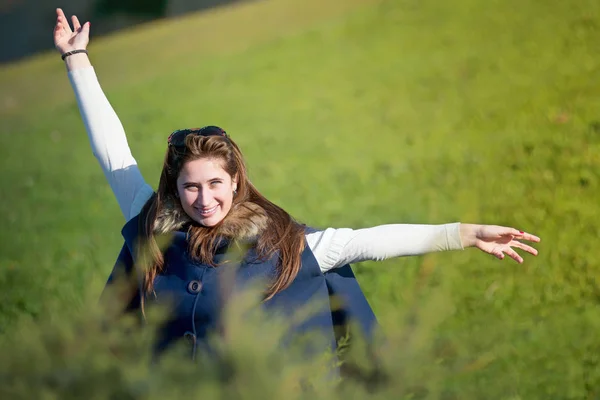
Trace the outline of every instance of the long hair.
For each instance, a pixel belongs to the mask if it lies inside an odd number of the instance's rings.
[[[294,220],[287,212],[264,197],[249,181],[246,166],[240,149],[229,137],[215,136],[203,136],[190,134],[186,137],[184,150],[170,145],[165,156],[157,192],[150,198],[141,211],[138,230],[140,234],[142,253],[138,254],[142,259],[144,266],[142,273],[143,282],[142,287],[144,293],[153,293],[153,283],[156,276],[164,269],[165,259],[157,241],[158,236],[168,234],[187,225],[188,233],[188,250],[190,255],[201,263],[214,266],[214,253],[221,237],[220,227],[233,218],[234,210],[242,208],[249,210],[263,209],[267,228],[260,231],[254,247],[259,258],[264,259],[278,255],[277,268],[277,276],[270,284],[265,295],[265,300],[272,298],[275,294],[289,286],[296,277],[301,266],[301,255],[304,248],[304,226]],[[183,210],[177,195],[177,178],[185,163],[202,158],[220,160],[224,169],[232,178],[237,180],[237,193],[234,197],[231,209],[226,217],[213,227],[206,227],[192,221]]]

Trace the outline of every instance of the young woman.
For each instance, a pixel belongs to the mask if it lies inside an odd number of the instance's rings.
[[[268,200],[250,183],[240,149],[225,131],[215,126],[175,131],[167,138],[167,149],[159,184],[156,193],[144,180],[130,152],[123,127],[100,87],[85,50],[89,40],[89,22],[82,26],[76,16],[72,17],[73,31],[62,10],[58,9],[54,35],[55,45],[65,62],[93,150],[115,195],[127,222],[122,231],[125,242],[110,282],[121,266],[127,272],[134,271],[134,265],[143,264],[137,292],[128,307],[141,310],[146,302],[168,298],[173,303],[173,314],[161,332],[158,348],[163,349],[182,336],[191,339],[194,355],[197,343],[219,328],[219,318],[225,296],[220,284],[226,252],[233,243],[242,243],[249,249],[233,276],[236,286],[261,278],[267,282],[263,306],[272,312],[287,315],[311,302],[323,305],[322,311],[292,328],[295,333],[317,328],[333,341],[335,327],[355,319],[363,329],[363,334],[370,335],[375,323],[375,318],[349,267],[350,263],[474,247],[502,259],[505,254],[520,263],[524,261],[513,248],[518,248],[536,256],[537,251],[519,240],[540,241],[536,236],[508,227],[454,223],[441,225],[418,225],[394,224],[356,230],[344,228],[338,229],[314,230],[298,223],[285,211]],[[158,247],[157,237],[168,234],[172,237],[165,250]],[[331,296],[339,297],[343,306],[332,313],[330,305]]]

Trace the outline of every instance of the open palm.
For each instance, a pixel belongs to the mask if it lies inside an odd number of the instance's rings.
[[[57,50],[62,54],[73,50],[86,49],[89,42],[89,21],[82,26],[77,17],[73,15],[71,19],[73,26],[73,30],[71,27],[61,8],[56,9],[57,15],[57,19],[54,31],[54,43]]]
[[[534,242],[539,242],[540,238],[534,235],[511,228],[491,225],[480,225],[475,233],[473,245],[483,251],[495,256],[500,259],[504,258],[505,254],[509,256],[519,263],[523,262],[522,257],[512,248],[517,248],[533,255],[538,255],[537,250],[530,246],[519,241],[524,240]]]

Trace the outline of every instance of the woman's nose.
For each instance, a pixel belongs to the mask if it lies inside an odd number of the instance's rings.
[[[196,201],[199,205],[204,207],[209,206],[211,205],[212,199],[212,195],[209,189],[207,188],[203,188],[198,192],[198,197]]]

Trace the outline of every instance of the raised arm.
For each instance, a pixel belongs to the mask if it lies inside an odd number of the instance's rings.
[[[116,197],[121,210],[127,221],[137,215],[153,191],[143,178],[129,148],[124,129],[120,121],[101,88],[87,54],[83,52],[69,55],[64,59],[69,77],[90,142],[93,153],[97,159]],[[55,46],[61,55],[78,50],[86,50],[89,40],[90,23],[88,21],[82,26],[76,16],[72,16],[73,31],[61,9],[57,9],[57,19],[54,31],[54,38]]]
[[[314,254],[323,272],[346,264],[370,260],[382,260],[395,257],[418,255],[439,251],[458,250],[470,247],[475,247],[500,259],[507,255],[519,263],[524,262],[522,258],[512,247],[518,248],[537,256],[537,250],[521,242],[520,240],[539,242],[539,237],[512,228],[499,226],[452,223],[453,224],[435,225],[394,224],[355,230],[346,228],[338,229],[331,228],[308,234],[307,242]]]

